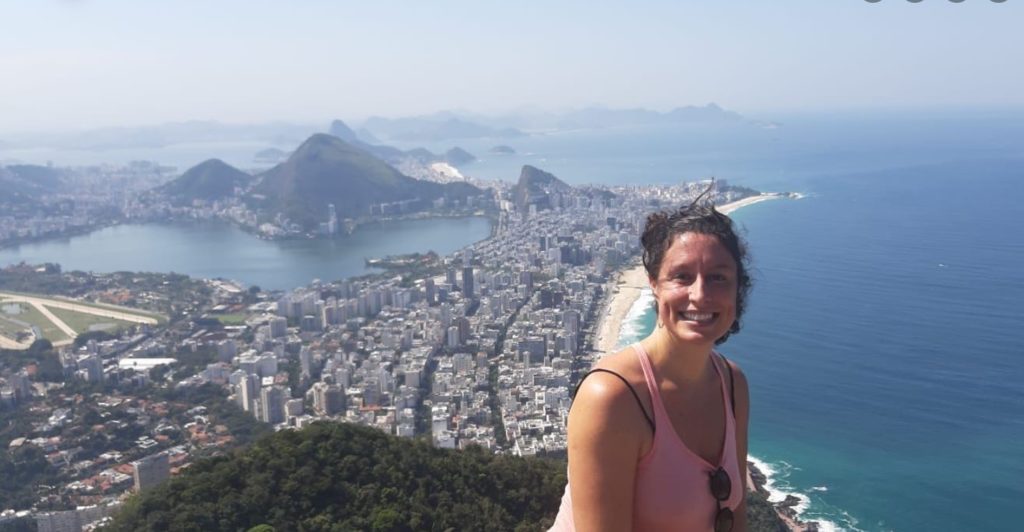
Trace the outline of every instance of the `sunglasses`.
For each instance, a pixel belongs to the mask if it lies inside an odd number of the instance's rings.
[[[712,495],[716,498],[718,509],[715,517],[714,532],[729,532],[733,529],[734,516],[732,510],[727,507],[722,507],[722,502],[727,501],[731,494],[731,482],[728,474],[721,466],[717,470],[710,474],[710,487]]]

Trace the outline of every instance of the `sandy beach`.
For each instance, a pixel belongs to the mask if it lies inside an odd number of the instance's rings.
[[[775,194],[763,194],[746,198],[720,206],[716,206],[716,209],[724,214],[729,214],[741,208],[765,201],[782,198],[786,196]]]
[[[598,357],[614,352],[617,345],[622,324],[631,307],[639,297],[643,289],[648,287],[647,276],[642,264],[638,261],[620,272],[602,313],[593,345]],[[720,213],[729,214],[741,208],[760,202],[785,197],[780,195],[770,194],[762,194],[715,207]]]
[[[626,316],[643,289],[648,287],[647,276],[642,264],[636,264],[620,272],[605,310],[602,314],[593,348],[602,355],[614,352],[619,336],[620,329]]]

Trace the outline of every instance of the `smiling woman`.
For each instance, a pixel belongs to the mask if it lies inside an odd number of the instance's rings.
[[[712,530],[719,532],[747,530],[745,494],[749,400],[746,380],[740,369],[713,350],[738,330],[750,286],[745,248],[727,216],[699,201],[672,212],[650,214],[642,238],[644,264],[656,303],[659,324],[645,340],[600,361],[578,386],[568,425],[569,480],[553,530]]]

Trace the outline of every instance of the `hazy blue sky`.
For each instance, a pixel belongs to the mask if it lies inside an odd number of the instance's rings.
[[[712,101],[744,113],[776,110],[903,106],[1024,106],[1024,31],[1024,0],[992,1],[907,0],[675,1],[670,2],[438,1],[270,1],[4,0],[0,13],[0,132],[142,124],[199,119],[241,122],[277,120],[323,122],[332,117],[356,119],[374,114],[393,116],[454,108],[493,113],[523,106],[562,108],[596,104],[664,108]]]

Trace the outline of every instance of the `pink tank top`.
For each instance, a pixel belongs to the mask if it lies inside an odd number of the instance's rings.
[[[664,407],[649,358],[641,343],[633,346],[642,368],[653,405],[656,430],[650,451],[638,462],[635,480],[633,513],[633,531],[698,531],[713,530],[718,505],[710,490],[710,476],[720,465],[729,474],[732,488],[730,498],[722,504],[735,511],[743,499],[745,488],[740,477],[736,453],[735,422],[719,356],[712,355],[713,365],[719,376],[726,413],[726,430],[720,464],[711,464],[689,449],[678,437]],[[563,532],[575,532],[570,491],[567,484],[556,519],[550,531]]]

